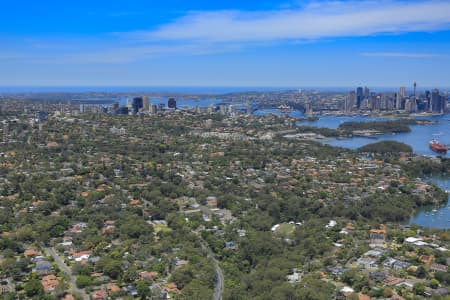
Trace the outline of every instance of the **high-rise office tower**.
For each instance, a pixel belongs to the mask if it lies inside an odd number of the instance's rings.
[[[400,95],[403,99],[405,97],[406,91],[404,86],[403,86],[401,87],[400,88]]]
[[[125,105],[130,111],[132,108],[132,101],[131,99],[127,97],[126,101],[126,105]]]
[[[362,101],[364,98],[364,94],[363,89],[362,87],[358,87],[356,91],[356,104],[359,109],[361,106]]]
[[[350,111],[351,111],[356,104],[357,103],[356,101],[357,97],[355,92],[353,91],[351,91],[348,95],[345,102],[345,111],[349,112]]]
[[[396,94],[396,99],[395,106],[396,110],[400,110],[402,108],[402,104],[403,98],[401,94],[401,92]]]
[[[221,115],[226,115],[228,112],[228,106],[224,105],[220,105],[219,107],[219,111]]]
[[[169,98],[168,101],[168,108],[172,109],[176,109],[176,102],[175,98]]]
[[[361,110],[365,110],[369,109],[369,100],[365,98],[361,101],[360,108]]]
[[[149,96],[148,98],[148,96],[144,96],[143,99],[143,111],[147,111],[148,112],[150,108]]]
[[[132,110],[133,114],[137,114],[142,107],[143,109],[143,98],[141,97],[136,97],[133,99],[132,106]]]
[[[447,95],[444,95],[443,98],[443,112],[446,113],[448,112],[448,103],[450,99],[450,92],[447,92]]]
[[[405,111],[410,112],[412,111],[412,103],[410,99],[406,99],[405,102]]]
[[[442,107],[443,107],[440,94],[438,89],[433,89],[431,94],[430,111],[434,113],[441,113],[442,111]]]
[[[113,103],[111,110],[112,110],[112,113],[116,113],[120,106],[118,102],[114,102],[116,103]]]
[[[369,99],[370,97],[370,89],[367,87],[365,87],[364,90],[364,97],[365,99]]]
[[[427,90],[425,92],[425,98],[423,104],[424,102],[423,106],[425,111],[429,111],[431,110],[430,106],[431,102],[431,92]]]
[[[371,109],[379,110],[383,107],[382,106],[381,104],[382,100],[380,96],[374,96],[376,97],[371,97],[371,102],[370,100],[371,105]]]

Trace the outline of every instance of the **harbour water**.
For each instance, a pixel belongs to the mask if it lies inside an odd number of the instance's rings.
[[[446,115],[424,116],[417,117],[417,119],[423,119],[437,122],[436,124],[424,125],[410,125],[412,132],[395,134],[387,134],[374,137],[357,137],[345,139],[330,139],[325,141],[325,143],[335,146],[352,149],[356,149],[362,146],[379,141],[388,140],[395,140],[410,145],[413,149],[415,153],[430,156],[436,156],[436,153],[429,149],[429,140],[436,139],[445,144],[450,144],[450,114],[444,114]],[[306,121],[298,122],[298,125],[321,127],[325,127],[334,129],[338,128],[341,123],[353,121],[354,122],[385,121],[387,118],[379,118],[360,116],[339,116],[326,115],[319,116],[319,120],[311,122]],[[261,115],[269,113],[281,114],[278,110],[274,109],[266,110],[257,111],[256,114]],[[293,111],[288,113],[290,116],[300,118],[304,116],[300,111]]]
[[[349,139],[334,140],[326,141],[330,145],[354,149],[358,148],[367,144],[385,140],[393,140],[407,144],[411,146],[415,153],[425,155],[434,156],[437,154],[429,149],[429,140],[436,139],[445,144],[450,144],[450,137],[449,133],[450,127],[450,115],[447,115],[420,117],[420,118],[434,121],[438,124],[422,125],[411,125],[412,132],[395,134],[386,134],[375,138],[357,137]],[[325,116],[318,121],[316,126],[324,127],[337,128],[341,122],[350,121],[375,121],[380,119],[375,119],[360,117],[351,118],[345,117],[335,117]]]
[[[416,224],[427,227],[440,228],[445,229],[450,228],[450,200],[446,204],[439,207],[429,206],[419,210],[409,221],[410,224]],[[433,182],[445,190],[450,190],[450,177],[434,177],[423,180],[427,182],[429,181]]]
[[[379,136],[375,138],[357,137],[346,139],[332,139],[323,142],[332,145],[352,149],[356,149],[367,144],[385,140],[393,140],[405,143],[411,146],[415,153],[430,156],[436,156],[437,154],[429,149],[428,143],[432,139],[436,139],[445,144],[450,144],[450,114],[436,116],[416,117],[419,119],[425,119],[437,122],[436,124],[424,125],[411,125],[411,132],[395,134],[387,134]],[[426,207],[418,211],[409,221],[410,224],[417,224],[422,226],[446,229],[450,227],[450,200],[447,204],[437,207]],[[312,122],[299,122],[298,125],[303,125],[332,128],[337,129],[341,123],[349,121],[363,122],[387,120],[386,119],[366,117],[362,116],[329,116],[320,116],[319,120]],[[445,190],[450,190],[450,175],[447,177],[435,177],[423,179],[427,182],[433,182]],[[278,110],[265,110],[257,112],[257,114],[275,113],[280,114]],[[298,118],[303,116],[299,111],[293,111],[288,114]],[[447,153],[445,156],[450,157]]]
[[[325,142],[331,145],[353,149],[356,149],[367,144],[385,140],[393,140],[405,143],[411,146],[415,153],[430,156],[436,156],[436,153],[430,150],[428,144],[431,139],[438,139],[441,143],[450,144],[450,115],[420,117],[419,118],[431,120],[437,122],[437,124],[423,125],[411,125],[411,132],[405,133],[383,135],[376,138],[357,137],[348,139],[337,139],[329,140]],[[450,228],[450,201],[447,204],[440,207],[427,207],[419,210],[409,221],[410,224],[415,224],[427,227],[441,228],[443,229]],[[348,121],[379,121],[380,119],[365,117],[345,117],[323,116],[318,121],[308,123],[311,125],[322,127],[337,128],[340,123]],[[423,179],[427,182],[433,182],[445,190],[450,190],[450,176],[437,178],[435,177]],[[449,157],[449,154],[444,155]]]

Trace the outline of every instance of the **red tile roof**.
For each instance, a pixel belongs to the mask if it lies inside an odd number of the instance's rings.
[[[52,291],[58,286],[59,282],[55,275],[51,274],[51,275],[44,276],[41,281],[41,283],[45,291],[48,292]]]

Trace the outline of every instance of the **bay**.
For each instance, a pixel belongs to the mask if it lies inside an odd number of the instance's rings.
[[[429,141],[432,139],[438,139],[441,143],[450,144],[450,114],[436,116],[418,117],[418,119],[436,120],[437,124],[423,125],[411,125],[411,132],[395,134],[386,134],[381,136],[376,139],[370,138],[358,137],[340,140],[336,139],[326,141],[325,143],[335,146],[356,149],[362,146],[379,141],[388,140],[392,140],[404,143],[410,145],[415,153],[430,156],[436,156],[436,153],[429,149]],[[426,207],[418,210],[410,219],[408,223],[428,227],[444,229],[450,228],[450,203],[448,200],[447,203],[439,207]],[[337,128],[340,123],[348,121],[380,121],[376,118],[352,117],[343,117],[325,116],[316,122],[315,126],[324,127]],[[434,177],[423,179],[427,182],[433,182],[445,190],[450,190],[450,176],[445,177]]]
[[[429,140],[436,139],[445,144],[450,144],[450,117],[449,113],[444,115],[436,116],[419,117],[416,119],[425,119],[438,122],[437,124],[423,125],[410,125],[412,132],[395,134],[385,134],[376,138],[356,137],[348,139],[327,140],[326,143],[335,146],[356,149],[367,144],[385,140],[392,140],[404,143],[410,145],[413,149],[415,153],[430,156],[434,156],[437,154],[429,149]],[[337,128],[339,120],[340,118],[326,116],[317,122],[317,126],[324,127]],[[381,119],[359,117],[350,119],[354,121],[377,121]],[[340,120],[345,122],[349,119],[345,117],[345,120]]]
[[[427,227],[446,229],[450,228],[450,201],[445,204],[438,207],[428,206],[418,210],[411,218],[408,223],[411,224],[415,224]],[[446,190],[450,190],[450,177],[432,177],[424,179],[425,182],[433,182],[443,189]],[[450,194],[448,199],[450,200]]]
[[[441,143],[450,144],[450,114],[435,116],[420,116],[416,119],[424,119],[437,122],[436,124],[424,125],[411,125],[411,132],[395,134],[386,134],[373,138],[357,137],[345,139],[329,139],[323,142],[333,146],[342,147],[352,149],[356,149],[365,145],[379,141],[388,140],[392,140],[404,143],[410,145],[415,153],[428,156],[436,156],[437,154],[429,149],[429,141],[432,139],[438,139]],[[450,200],[446,204],[438,207],[425,207],[417,211],[410,219],[407,223],[430,227],[444,229],[450,228]],[[325,116],[319,116],[319,120],[312,122],[300,122],[296,125],[302,126],[303,125],[319,127],[338,128],[341,123],[351,121],[360,122],[379,121],[386,120],[386,118],[377,118],[361,116],[335,116],[327,115]],[[450,190],[450,176],[445,177],[433,177],[422,179],[426,182],[433,182],[445,190]],[[268,113],[283,114],[275,109],[259,111],[255,114],[263,115]],[[291,117],[304,117],[300,111],[293,111],[288,113]],[[443,155],[448,156],[449,154]]]

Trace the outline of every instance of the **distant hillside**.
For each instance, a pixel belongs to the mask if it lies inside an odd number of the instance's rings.
[[[357,151],[361,152],[378,153],[383,154],[392,153],[409,152],[413,152],[413,151],[412,147],[406,144],[400,142],[394,141],[382,141],[378,142],[366,145],[357,149]]]

